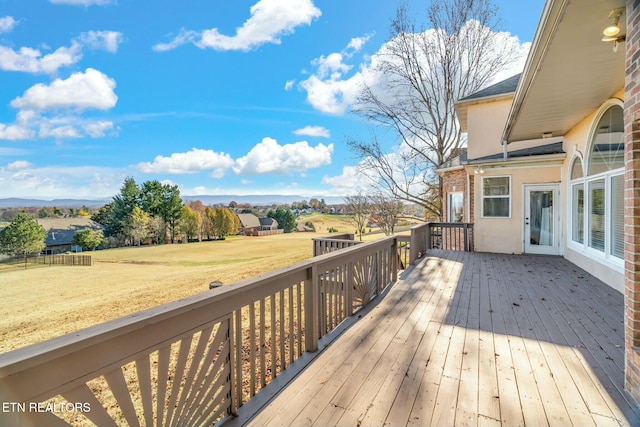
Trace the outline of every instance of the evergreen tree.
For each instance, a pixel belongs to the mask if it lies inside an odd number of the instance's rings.
[[[295,217],[290,209],[283,209],[282,207],[278,207],[275,211],[271,210],[268,211],[267,216],[274,219],[278,222],[278,228],[283,229],[285,233],[290,233],[296,229],[296,222]]]

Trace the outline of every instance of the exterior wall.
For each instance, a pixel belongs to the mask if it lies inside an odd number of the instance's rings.
[[[452,219],[448,217],[449,213],[449,194],[454,193],[462,193],[463,197],[463,222],[468,222],[467,211],[467,173],[463,168],[451,171],[449,171],[443,174],[443,216],[442,220],[445,222],[452,222]]]
[[[502,146],[501,141],[502,135],[512,102],[512,98],[507,100],[495,101],[474,104],[469,106],[467,112],[467,127],[468,135],[472,136],[473,140],[469,139],[468,150],[468,158],[473,159],[502,152]]]
[[[474,191],[478,196],[474,198],[474,230],[475,250],[481,252],[488,252],[521,254],[523,250],[523,235],[524,229],[523,214],[524,184],[558,184],[561,179],[561,166],[524,167],[520,168],[506,166],[499,168],[485,168],[485,172],[481,177],[477,175],[474,181]],[[511,176],[511,218],[482,218],[482,177],[492,177],[493,176]]]
[[[614,267],[605,261],[586,256],[580,246],[573,243],[571,237],[571,220],[570,216],[571,210],[570,200],[571,188],[570,184],[571,178],[571,168],[575,157],[580,157],[584,168],[587,155],[586,151],[590,142],[590,132],[595,123],[599,109],[594,111],[564,136],[564,147],[567,154],[563,167],[563,183],[560,190],[567,196],[561,198],[562,211],[566,213],[562,220],[564,233],[563,242],[565,258],[584,269],[613,288],[620,292],[624,292],[624,274],[623,269]],[[621,90],[612,97],[622,99],[625,91]]]
[[[640,94],[640,83],[638,76],[640,69],[640,3],[636,0],[627,0],[626,9],[627,31],[626,51],[625,110],[625,293],[625,345],[626,349],[625,384],[627,391],[640,403]]]

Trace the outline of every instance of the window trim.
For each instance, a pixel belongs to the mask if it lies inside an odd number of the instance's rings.
[[[512,181],[512,175],[496,175],[494,176],[483,176],[480,182],[481,206],[481,218],[485,218],[489,219],[493,218],[498,219],[512,218],[512,196],[513,192]],[[495,216],[493,215],[489,216],[485,215],[484,204],[484,200],[487,198],[508,198],[508,216]],[[508,183],[509,191],[508,195],[490,196],[486,196],[484,193],[484,179],[492,179],[494,178],[508,178]]]
[[[569,163],[569,168],[567,173],[568,179],[568,197],[567,240],[567,246],[579,251],[584,250],[585,242],[585,235],[587,231],[585,220],[585,193],[586,189],[585,174],[585,162],[584,157],[581,152],[575,151]],[[575,199],[574,187],[578,185],[582,185],[583,197],[583,219],[582,242],[574,240],[573,236],[574,228],[574,205],[577,206]],[[573,179],[571,177],[572,172],[577,161],[581,161],[582,177]]]
[[[569,209],[567,235],[567,247],[594,261],[604,265],[618,272],[624,272],[624,256],[622,259],[614,255],[611,247],[612,219],[612,178],[624,174],[625,167],[600,172],[589,176],[591,154],[594,149],[594,140],[600,120],[609,109],[615,106],[624,107],[621,99],[613,98],[602,104],[593,119],[587,136],[584,155],[576,151],[571,159],[567,173],[568,178]],[[592,218],[590,214],[591,199],[590,184],[599,180],[604,180],[605,201],[604,230],[604,250],[601,251],[590,246]],[[583,184],[583,227],[583,243],[573,240],[573,220],[574,196],[573,192],[574,186]],[[582,161],[583,178],[571,179],[571,173],[577,157]]]

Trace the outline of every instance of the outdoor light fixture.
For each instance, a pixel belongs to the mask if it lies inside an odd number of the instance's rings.
[[[607,38],[617,37],[620,32],[619,22],[620,18],[624,12],[624,7],[619,9],[615,9],[610,11],[608,17],[612,23],[603,30],[603,35]],[[607,40],[602,39],[606,42]]]
[[[484,174],[485,171],[484,170],[482,167],[483,166],[477,166],[474,171],[474,174]]]
[[[621,30],[619,24],[620,19],[626,9],[620,8],[609,11],[608,17],[611,21],[611,24],[604,29],[603,32],[604,37],[602,39],[603,42],[613,42],[613,51],[617,52],[618,47],[619,43],[625,41],[625,35],[620,35]]]

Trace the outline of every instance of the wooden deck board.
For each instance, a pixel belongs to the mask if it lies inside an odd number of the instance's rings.
[[[581,426],[640,425],[640,410],[624,390],[623,296],[564,259],[556,257],[504,255],[437,251],[404,275],[379,304],[330,345],[291,383],[252,419],[250,425],[408,425],[511,426],[526,425]]]

